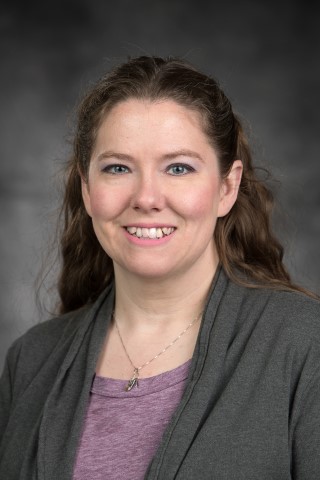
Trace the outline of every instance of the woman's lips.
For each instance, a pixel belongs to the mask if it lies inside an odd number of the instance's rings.
[[[174,227],[162,227],[160,226],[148,228],[146,227],[132,226],[128,226],[130,227],[125,227],[126,231],[131,235],[138,238],[145,239],[160,239],[173,233],[175,229]]]

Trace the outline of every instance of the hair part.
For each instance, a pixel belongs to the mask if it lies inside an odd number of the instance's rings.
[[[227,275],[235,282],[252,288],[264,287],[305,291],[291,283],[290,277],[283,263],[283,248],[271,231],[271,216],[274,203],[272,193],[256,175],[248,142],[239,118],[234,114],[231,104],[216,80],[200,72],[186,62],[179,59],[141,56],[128,61],[101,78],[80,103],[72,154],[67,168],[65,195],[61,211],[63,222],[61,245],[62,266],[57,288],[61,299],[60,313],[71,311],[93,302],[113,279],[113,262],[99,243],[94,232],[91,219],[85,210],[81,190],[81,179],[87,180],[89,166],[97,135],[102,122],[114,106],[129,99],[136,99],[153,101],[170,100],[200,113],[204,131],[217,154],[222,178],[227,176],[235,160],[240,159],[243,164],[243,173],[236,203],[227,215],[217,220],[214,236],[220,261]]]

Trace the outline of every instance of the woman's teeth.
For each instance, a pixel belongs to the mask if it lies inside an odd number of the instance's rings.
[[[126,229],[131,235],[136,236],[139,238],[143,238],[158,239],[162,238],[162,237],[170,235],[175,229],[172,227],[163,227],[151,228],[131,227],[126,227]]]

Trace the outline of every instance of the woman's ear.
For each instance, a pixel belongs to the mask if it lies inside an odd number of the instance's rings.
[[[81,174],[81,186],[82,196],[85,208],[87,212],[90,217],[92,216],[91,211],[91,201],[90,196],[89,185],[88,180],[86,180]]]
[[[236,201],[241,180],[243,169],[243,165],[241,160],[235,160],[227,176],[222,181],[221,189],[220,194],[220,200],[218,210],[218,217],[223,217],[229,213],[233,206]]]

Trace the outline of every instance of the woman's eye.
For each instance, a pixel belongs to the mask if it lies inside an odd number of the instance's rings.
[[[183,164],[176,164],[169,167],[168,166],[167,172],[171,175],[179,176],[184,175],[193,171],[194,171],[194,168],[189,165]]]
[[[124,174],[129,172],[129,168],[124,165],[118,164],[114,165],[109,165],[103,168],[103,172],[115,175]]]

